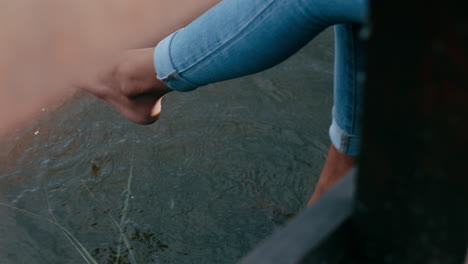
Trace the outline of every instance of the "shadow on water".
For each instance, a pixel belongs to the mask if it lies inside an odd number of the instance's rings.
[[[150,126],[134,125],[123,119],[104,103],[87,95],[80,95],[53,111],[45,109],[46,115],[12,137],[2,142],[0,149],[0,214],[0,257],[2,263],[167,263],[234,263],[276,228],[293,216],[304,206],[320,171],[329,142],[327,134],[332,100],[332,32],[328,30],[298,54],[286,62],[264,73],[213,85],[188,94],[170,94],[165,99],[162,119],[158,123]]]

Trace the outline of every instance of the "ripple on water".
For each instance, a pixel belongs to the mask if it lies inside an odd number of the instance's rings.
[[[127,194],[131,194],[124,222],[126,233],[139,255],[139,263],[233,263],[273,230],[300,209],[310,193],[312,184],[322,165],[327,146],[326,129],[329,121],[330,95],[321,92],[331,90],[330,70],[325,70],[308,78],[312,81],[303,84],[297,80],[309,75],[310,71],[298,72],[298,68],[307,67],[310,57],[288,64],[285,75],[276,69],[268,75],[258,75],[215,85],[190,94],[169,94],[165,100],[165,111],[159,123],[151,126],[139,126],[131,124],[118,115],[108,105],[89,96],[85,96],[70,102],[45,116],[17,135],[0,152],[0,191],[15,205],[48,217],[50,212],[86,246],[101,264],[116,256],[120,236],[109,215],[120,221],[124,211]],[[12,220],[16,225],[6,232],[18,234],[20,229],[27,229],[29,234],[37,234],[21,238],[20,243],[35,245],[24,252],[33,256],[50,249],[39,263],[82,263],[79,256],[55,227],[39,228],[37,219],[27,221],[17,216]],[[12,243],[21,247],[12,237]],[[130,174],[134,178],[129,186]]]

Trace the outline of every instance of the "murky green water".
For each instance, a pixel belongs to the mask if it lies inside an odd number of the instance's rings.
[[[332,100],[332,31],[327,31],[290,60],[266,72],[248,77],[209,86],[191,93],[168,95],[163,104],[163,115],[158,123],[150,126],[134,125],[120,117],[106,104],[88,95],[80,96],[55,110],[45,109],[46,116],[0,144],[0,263],[87,263],[73,245],[77,240],[98,263],[132,263],[132,255],[136,263],[198,263],[207,264],[234,263],[305,205],[320,171],[329,142],[327,134]],[[130,251],[122,241],[121,231],[132,245]]]

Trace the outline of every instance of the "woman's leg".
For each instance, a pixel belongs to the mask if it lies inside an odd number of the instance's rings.
[[[340,24],[335,26],[335,61],[334,84],[334,105],[332,113],[333,121],[329,131],[332,142],[336,147],[338,151],[351,156],[357,156],[359,149],[360,123],[360,119],[362,111],[363,99],[362,85],[360,80],[364,71],[364,60],[365,56],[364,51],[363,44],[359,37],[361,25],[352,23]]]
[[[95,72],[101,71],[103,62],[114,59],[115,53],[128,49],[152,46],[177,29],[186,25],[216,4],[219,0],[98,0],[63,1],[51,0],[25,0],[21,1],[0,1],[0,114],[0,138],[15,131],[14,127],[23,126],[29,121],[35,120],[43,107],[61,103],[64,97],[69,97],[77,78],[92,78]]]
[[[334,185],[353,167],[354,163],[354,158],[351,156],[342,153],[338,151],[334,145],[332,144],[329,149],[327,157],[314,191],[307,204],[308,207],[312,205],[318,198],[327,191]]]
[[[359,76],[363,73],[364,67],[364,50],[362,41],[359,40],[359,34],[361,26],[357,24],[348,23],[335,26],[335,61],[334,84],[334,95],[333,120],[329,132],[332,143],[325,164],[318,181],[313,194],[308,203],[309,206],[338,181],[354,166],[354,158],[359,152],[361,117],[363,101],[362,87]]]
[[[159,78],[174,90],[183,91],[192,90],[199,86],[250,74],[266,69],[277,64],[296,52],[325,28],[338,23],[353,22],[359,23],[365,21],[366,7],[366,0],[224,0],[185,28],[171,35],[158,44],[155,53],[155,65]]]

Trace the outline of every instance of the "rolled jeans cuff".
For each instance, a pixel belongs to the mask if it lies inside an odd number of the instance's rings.
[[[332,124],[329,129],[329,133],[332,143],[338,151],[347,155],[355,157],[359,154],[360,136],[350,134],[340,128],[336,121],[333,118]]]
[[[170,51],[171,43],[174,37],[179,31],[176,31],[158,43],[155,49],[153,57],[153,62],[156,70],[156,74],[158,79],[165,83],[166,86],[176,91],[183,92],[191,91],[197,88],[199,86],[190,82],[182,77],[174,66],[171,57]]]

